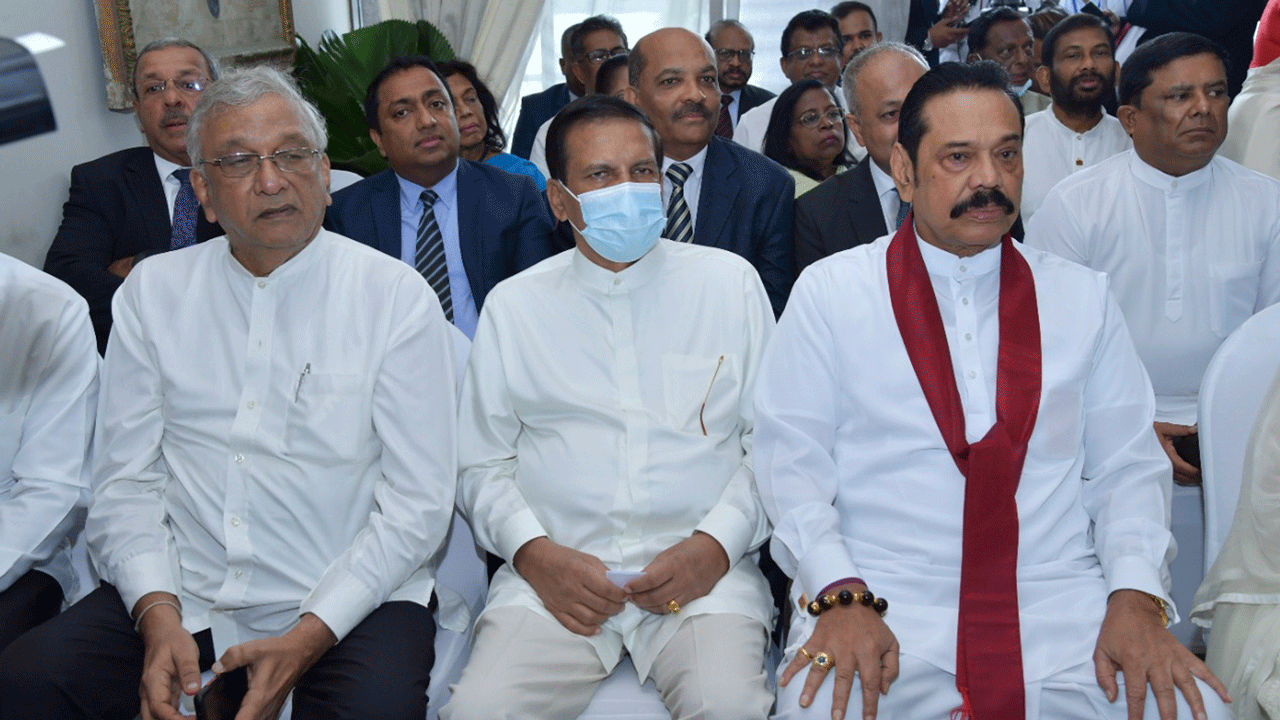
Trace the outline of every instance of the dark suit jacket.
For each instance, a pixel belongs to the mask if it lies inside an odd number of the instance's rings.
[[[521,108],[513,135],[509,152],[522,158],[528,159],[539,128],[571,101],[566,83],[559,83],[542,92],[525,96],[521,99]]]
[[[869,243],[889,233],[871,173],[871,159],[869,155],[851,169],[830,178],[795,201],[795,241],[797,274],[810,264],[830,255],[855,246]]]
[[[694,242],[731,251],[749,260],[759,273],[776,315],[781,314],[795,277],[792,236],[793,224],[794,181],[784,168],[773,161],[732,141],[713,136],[708,146],[699,197]]]
[[[1266,5],[1266,0],[1236,0],[1230,3],[1219,0],[1135,0],[1129,9],[1126,19],[1133,24],[1147,28],[1140,43],[1162,34],[1178,31],[1192,32],[1206,37],[1224,46],[1230,57],[1231,65],[1228,69],[1229,93],[1232,97],[1239,92],[1252,59],[1254,33]]]
[[[499,282],[553,255],[550,243],[552,221],[542,197],[531,178],[460,159],[457,178],[459,241],[465,271],[478,311],[489,291]],[[395,173],[389,169],[353,184],[336,193],[326,216],[325,227],[398,258],[401,254],[400,186]]]
[[[123,280],[106,269],[112,262],[144,253],[153,254],[169,250],[172,230],[161,179],[156,170],[153,151],[147,146],[119,151],[72,168],[69,197],[64,206],[61,224],[47,253],[44,269],[72,287],[86,299],[100,352],[105,351],[111,325],[111,298]],[[208,222],[200,211],[197,226],[197,242],[224,234],[219,226]]]
[[[762,104],[775,97],[774,93],[760,87],[748,84],[742,90],[739,101],[738,116],[739,118],[748,111]]]
[[[928,51],[924,51],[924,42],[928,35],[928,31],[941,17],[940,4],[935,0],[910,0],[910,5],[907,30],[905,36],[905,43],[914,46],[924,54],[931,67],[936,67],[939,61],[939,54],[937,48]]]

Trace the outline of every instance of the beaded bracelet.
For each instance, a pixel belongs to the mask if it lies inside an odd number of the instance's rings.
[[[876,598],[870,590],[854,592],[846,589],[834,594],[830,593],[823,594],[807,604],[806,608],[810,615],[816,617],[833,608],[837,603],[843,606],[849,606],[856,602],[875,611],[882,617],[887,613],[888,603],[884,598]]]

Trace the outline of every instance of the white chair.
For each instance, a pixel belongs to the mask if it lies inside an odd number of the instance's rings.
[[[338,169],[331,169],[330,174],[330,183],[329,190],[331,193],[336,192],[355,183],[363,179],[359,174],[350,171]]]
[[[1229,531],[1239,496],[1247,444],[1264,398],[1280,367],[1280,304],[1261,311],[1241,325],[1218,349],[1206,370],[1199,396],[1199,436],[1203,477],[1205,533],[1204,538],[1204,568],[1210,568],[1222,547]]]

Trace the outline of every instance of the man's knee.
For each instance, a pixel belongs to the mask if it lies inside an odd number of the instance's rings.
[[[48,711],[50,699],[68,695],[77,672],[75,660],[61,643],[51,641],[44,625],[21,636],[0,653],[0,718],[34,717]]]

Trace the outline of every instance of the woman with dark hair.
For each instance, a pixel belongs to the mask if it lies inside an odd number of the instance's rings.
[[[474,66],[463,60],[451,60],[438,63],[452,94],[460,139],[460,156],[467,160],[486,163],[512,173],[526,175],[533,178],[540,191],[545,191],[546,179],[536,166],[526,160],[504,152],[506,137],[500,126],[497,104],[493,94],[480,79]]]
[[[814,188],[824,180],[856,163],[846,148],[846,131],[843,111],[830,91],[816,78],[804,78],[791,86],[780,95],[774,105],[764,140],[764,154],[785,167],[794,176],[797,197]]]

